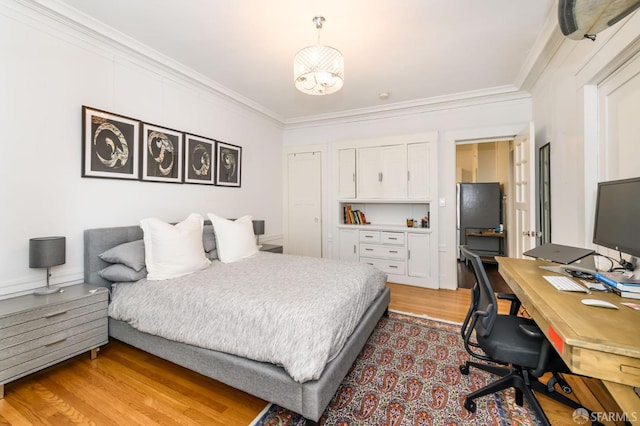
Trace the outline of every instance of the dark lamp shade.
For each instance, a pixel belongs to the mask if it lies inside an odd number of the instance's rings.
[[[65,256],[66,248],[66,237],[55,236],[53,237],[49,237],[33,238],[29,240],[29,267],[34,268],[42,268],[64,264],[66,260]]]
[[[263,220],[253,220],[253,224],[254,234],[257,235],[263,235],[265,231],[265,221]]]

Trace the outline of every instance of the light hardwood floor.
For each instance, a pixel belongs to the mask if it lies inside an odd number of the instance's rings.
[[[119,342],[114,340],[102,348],[96,360],[90,360],[88,354],[81,355],[43,371],[5,385],[5,398],[0,401],[0,425],[63,425],[67,424],[124,425],[246,425],[264,408],[266,402]],[[431,290],[394,284],[388,284],[392,288],[390,309],[458,322],[463,320],[467,310],[470,296],[468,289],[448,290]],[[545,398],[539,398],[553,425],[575,425],[571,418],[572,410]],[[579,380],[571,380],[575,394],[594,410],[601,410],[590,390]],[[501,310],[505,312],[508,308],[502,304]]]

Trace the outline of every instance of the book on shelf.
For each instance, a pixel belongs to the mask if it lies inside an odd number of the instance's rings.
[[[600,272],[595,274],[595,278],[599,281],[607,285],[620,291],[625,292],[640,293],[640,280],[630,279],[632,278],[627,278],[620,274],[604,272]]]
[[[343,208],[343,222],[346,224],[368,224],[365,214],[359,210],[353,210],[351,205],[345,205]]]

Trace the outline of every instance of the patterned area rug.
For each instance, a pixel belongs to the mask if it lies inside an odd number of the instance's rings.
[[[498,377],[472,367],[469,376],[462,375],[458,367],[470,358],[464,348],[458,325],[391,312],[388,317],[382,318],[331,401],[320,420],[320,425],[431,425],[435,426],[474,425],[540,425],[534,413],[527,410],[527,403],[521,408],[515,402],[513,389],[476,399],[477,413],[469,413],[463,405],[466,394],[481,387]],[[255,420],[251,425],[266,426],[298,426],[306,424],[305,419],[298,415],[271,403]]]

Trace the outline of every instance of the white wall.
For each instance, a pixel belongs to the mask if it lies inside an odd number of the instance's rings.
[[[445,205],[440,207],[438,217],[440,288],[457,288],[456,253],[456,238],[455,187],[456,181],[455,146],[456,140],[479,138],[483,139],[508,135],[514,135],[531,120],[532,116],[530,97],[525,94],[512,94],[508,96],[489,97],[477,102],[449,103],[417,111],[402,111],[384,114],[374,114],[287,128],[284,133],[284,146],[312,144],[330,144],[341,141],[413,134],[434,131],[438,131],[438,200]],[[328,227],[325,237],[332,242],[335,229]],[[329,191],[336,186],[332,180],[328,186]],[[328,170],[332,170],[332,164],[327,164]],[[328,200],[336,198],[329,194]]]
[[[604,130],[599,112],[597,86],[604,81],[631,57],[640,51],[640,13],[635,12],[631,17],[599,34],[595,42],[564,40],[532,89],[533,107],[537,147],[550,141],[551,159],[551,208],[552,242],[561,244],[591,247],[592,231],[597,181],[619,178],[608,174],[602,170],[600,157],[608,155],[602,144]],[[635,172],[622,177],[640,176],[640,168],[637,164],[637,133],[634,142],[622,155],[636,159]],[[626,119],[637,123],[637,111]]]
[[[83,268],[83,230],[87,228],[136,224],[144,217],[155,216],[168,221],[179,221],[192,212],[204,214],[211,211],[229,217],[251,214],[266,221],[266,234],[260,241],[280,240],[282,233],[281,125],[264,116],[229,100],[191,78],[86,31],[78,30],[15,2],[0,1],[0,126],[2,130],[2,166],[0,170],[0,296],[23,291],[44,285],[45,271],[28,267],[28,240],[32,237],[62,235],[67,237],[66,265],[52,268],[52,283],[71,283],[81,281]],[[81,105],[86,105],[152,123],[243,146],[242,188],[233,188],[89,178],[81,178]]]

